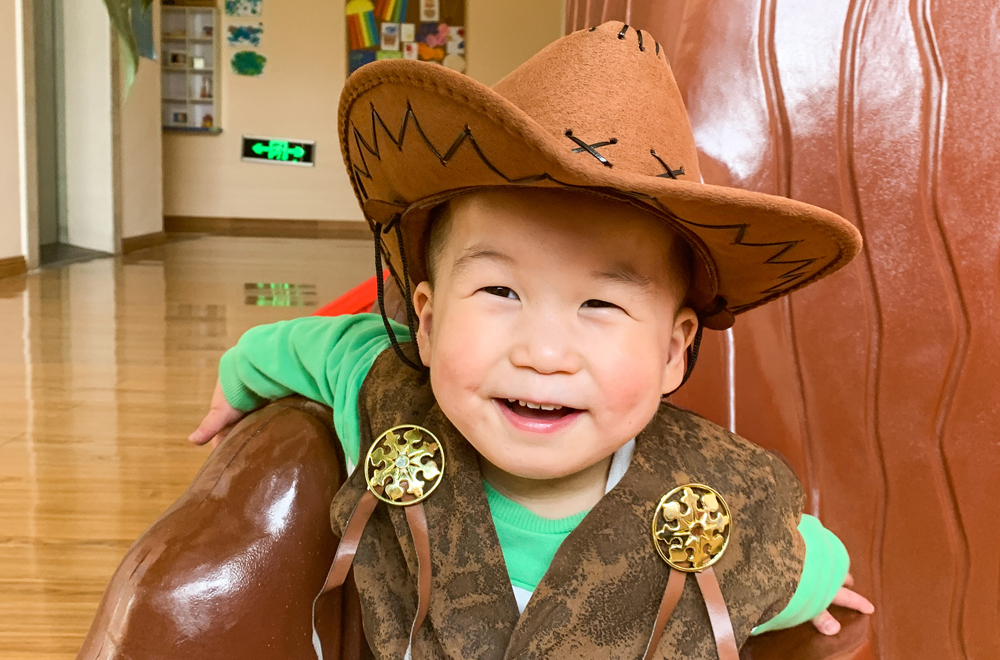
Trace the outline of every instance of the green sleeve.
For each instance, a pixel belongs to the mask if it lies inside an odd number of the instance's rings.
[[[374,313],[332,317],[307,317],[255,327],[246,332],[235,346],[224,354],[220,361],[219,379],[228,403],[238,410],[249,411],[271,400],[295,394],[326,404],[333,409],[334,425],[350,470],[358,463],[360,449],[358,399],[360,389],[374,361],[390,344],[382,318]],[[390,320],[399,342],[409,341],[408,329]]]
[[[801,578],[791,601],[778,615],[753,629],[752,634],[756,635],[765,632],[793,627],[810,620],[828,608],[837,592],[842,587],[849,569],[849,556],[842,542],[813,516],[803,514],[798,527],[805,542],[806,551]]]

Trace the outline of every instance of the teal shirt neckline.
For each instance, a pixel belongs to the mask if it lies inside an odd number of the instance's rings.
[[[484,480],[483,484],[511,583],[526,590],[533,591],[546,573],[563,540],[577,527],[590,510],[558,519],[550,519],[542,517],[503,495]]]

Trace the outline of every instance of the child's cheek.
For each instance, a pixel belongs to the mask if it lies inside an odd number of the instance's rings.
[[[489,366],[494,360],[489,354],[497,349],[488,324],[477,323],[473,316],[449,315],[443,318],[435,330],[436,335],[433,342],[432,371],[436,394],[438,389],[450,399],[473,394],[478,384],[485,383]]]
[[[608,425],[606,431],[616,435],[620,433],[635,435],[644,427],[655,413],[660,401],[660,384],[659,370],[652,368],[656,363],[656,355],[637,353],[622,355],[618,360],[607,365],[597,376],[601,406],[596,416],[599,424]]]

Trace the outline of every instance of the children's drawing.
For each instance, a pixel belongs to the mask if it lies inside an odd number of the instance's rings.
[[[417,30],[416,37],[416,41],[425,43],[432,48],[440,48],[445,46],[449,40],[450,27],[444,23],[422,23]]]
[[[381,27],[381,49],[387,51],[398,51],[400,47],[399,31],[400,25],[397,23],[383,23]]]
[[[225,10],[227,15],[237,17],[260,16],[262,12],[262,0],[225,0]]]
[[[436,21],[440,20],[440,0],[421,0],[420,9],[420,21]]]
[[[250,76],[259,76],[262,74],[267,58],[253,51],[244,50],[234,54],[231,60],[231,64],[233,72],[239,75]]]
[[[376,61],[376,52],[371,50],[358,49],[349,51],[348,56],[348,65],[349,73],[352,73],[365,64]]]
[[[227,39],[230,46],[251,46],[256,47],[260,46],[261,39],[263,31],[263,24],[259,23],[255,25],[229,25]]]
[[[445,56],[445,50],[441,48],[433,48],[423,43],[417,43],[419,59],[426,61],[442,62]]]
[[[408,6],[408,0],[378,0],[374,12],[377,18],[382,21],[389,22],[401,22],[406,15]]]
[[[346,6],[348,32],[351,50],[355,50],[375,47],[379,42],[379,32],[375,17],[373,3],[369,0],[350,0]]]

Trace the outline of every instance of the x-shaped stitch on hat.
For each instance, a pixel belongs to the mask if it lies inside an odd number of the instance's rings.
[[[617,138],[610,138],[610,140],[590,144],[575,136],[571,129],[567,129],[564,135],[580,146],[578,148],[571,150],[575,153],[581,153],[585,151],[593,156],[600,162],[608,167],[614,166],[604,156],[597,151],[597,148],[610,145],[617,144]]]

